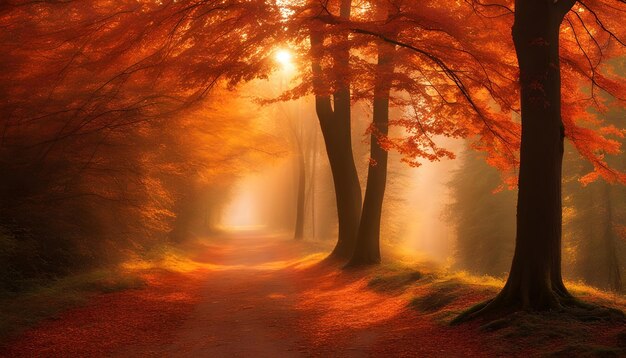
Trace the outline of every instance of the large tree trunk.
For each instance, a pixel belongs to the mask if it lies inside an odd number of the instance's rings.
[[[381,41],[378,45],[378,58],[373,107],[373,121],[371,131],[371,144],[370,155],[371,161],[369,167],[365,194],[361,218],[354,253],[349,263],[350,266],[367,265],[380,263],[381,259],[380,250],[380,232],[382,208],[386,185],[388,152],[379,144],[379,137],[388,135],[389,119],[389,101],[391,82],[391,74],[393,70],[393,53],[395,49],[394,45]]]
[[[570,297],[563,284],[561,270],[561,239],[562,227],[561,178],[564,132],[561,117],[561,109],[559,47],[559,28],[565,13],[562,1],[555,3],[539,0],[517,0],[516,4],[513,37],[520,70],[522,129],[517,217],[516,245],[512,266],[506,285],[495,301],[502,301],[512,308],[543,310],[560,307],[560,298]]]
[[[335,67],[333,71],[339,78],[336,87],[331,96],[328,92],[328,85],[325,81],[322,66],[324,34],[318,29],[311,29],[311,42],[313,82],[316,110],[323,136],[333,178],[337,206],[339,230],[337,243],[330,257],[341,259],[349,259],[353,251],[361,212],[361,190],[352,150],[351,131],[351,108],[349,80],[346,76],[349,63],[349,49],[346,45],[342,50],[333,53]],[[350,14],[350,0],[343,0],[340,14],[342,18],[348,19]]]
[[[457,322],[481,314],[488,314],[493,311],[544,310],[561,308],[563,302],[572,300],[562,281],[561,268],[561,234],[562,230],[561,177],[564,131],[561,119],[560,69],[559,58],[559,28],[564,16],[575,1],[515,0],[515,17],[512,33],[520,70],[522,132],[521,144],[516,242],[514,256],[509,276],[503,289],[496,298],[482,306],[478,306],[457,318]]]
[[[558,296],[568,295],[561,278],[561,174],[564,136],[560,111],[559,29],[562,18],[555,15],[550,1],[516,1],[515,21],[513,35],[520,71],[522,126],[522,138],[520,163],[516,245],[511,271],[501,297],[512,304],[519,305],[525,309],[543,310],[559,306]]]

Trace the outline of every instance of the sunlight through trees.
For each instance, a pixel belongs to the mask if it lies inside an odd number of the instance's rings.
[[[318,278],[297,271],[315,260],[334,284],[345,286],[345,302],[325,297],[329,309],[315,327],[327,329],[345,318],[347,329],[380,325],[401,315],[406,305],[425,312],[440,312],[447,322],[514,320],[530,311],[578,320],[621,321],[626,258],[624,120],[626,97],[626,27],[622,24],[626,6],[622,0],[555,0],[423,1],[393,0],[125,0],[43,1],[11,0],[0,3],[0,301],[9,307],[30,293],[58,295],[47,288],[85,279],[103,291],[131,272],[188,265],[190,272],[238,269],[290,275],[312,282],[314,298],[297,288],[297,298],[269,291],[263,296],[304,300],[301,307],[317,307],[315,300],[324,296]],[[386,300],[377,289],[403,293],[407,285],[424,294],[404,305]],[[389,312],[360,317],[348,295],[361,298],[364,305],[389,305]],[[236,253],[246,236],[260,256],[255,258],[251,249]],[[370,284],[346,282],[359,275],[375,275]],[[38,321],[36,317],[21,317],[8,308],[12,322]],[[480,275],[490,275],[488,288],[475,287]],[[597,298],[614,294],[613,307]],[[101,280],[101,270],[111,270],[111,281]]]

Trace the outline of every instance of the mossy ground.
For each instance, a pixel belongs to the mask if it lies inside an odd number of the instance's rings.
[[[602,291],[579,283],[571,282],[566,284],[575,296],[600,308],[584,315],[578,315],[571,312],[517,312],[495,320],[478,322],[468,325],[468,329],[477,329],[505,356],[516,356],[524,352],[530,356],[569,357],[618,357],[626,355],[626,325],[619,315],[607,314],[616,310],[626,311],[626,298],[621,295]],[[435,319],[442,325],[447,325],[459,314],[470,307],[494,296],[498,293],[504,282],[498,278],[473,276],[463,272],[432,271],[424,270],[422,266],[419,271],[396,262],[391,265],[381,265],[370,280],[368,287],[377,292],[386,292],[391,295],[401,294],[406,295],[408,305],[421,314]]]

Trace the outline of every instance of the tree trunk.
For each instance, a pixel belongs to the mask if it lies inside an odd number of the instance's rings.
[[[373,120],[370,139],[371,143],[370,156],[371,160],[368,170],[368,175],[362,213],[357,237],[355,250],[349,264],[351,266],[379,264],[381,260],[380,249],[380,232],[382,208],[386,185],[388,152],[380,146],[379,137],[388,135],[389,111],[389,101],[391,82],[391,74],[393,70],[393,59],[394,45],[381,41],[378,45],[378,58],[373,107]]]
[[[532,310],[543,310],[560,307],[559,298],[570,296],[563,284],[561,270],[561,238],[562,228],[561,177],[564,131],[561,119],[561,109],[559,47],[559,29],[565,12],[558,11],[555,3],[538,0],[526,1],[517,0],[513,35],[520,71],[522,125],[516,243],[512,266],[506,285],[496,300],[505,300],[506,304]]]
[[[318,146],[317,133],[316,131],[312,131],[312,142],[310,150],[310,163],[309,190],[308,198],[310,199],[311,221],[311,238],[314,239],[316,238],[316,211],[315,201],[316,193],[317,165]]]
[[[304,155],[301,142],[302,138],[299,138],[298,141],[297,167],[298,173],[298,181],[296,209],[296,221],[294,233],[294,239],[298,240],[303,239],[304,235],[305,206],[305,187],[306,183],[305,176],[305,166]]]
[[[329,257],[340,259],[349,259],[353,251],[361,212],[361,190],[352,151],[351,134],[351,108],[349,82],[348,78],[340,78],[332,96],[328,93],[328,83],[325,83],[322,65],[324,34],[317,29],[311,28],[311,36],[312,68],[316,110],[323,136],[333,178],[337,206],[339,230],[337,244]],[[337,73],[346,73],[349,65],[349,48],[345,45],[342,50],[333,53],[335,65],[333,72]],[[350,0],[342,0],[340,17],[348,19],[350,14]],[[342,40],[347,41],[346,35]]]
[[[338,241],[330,257],[345,259],[349,258],[354,248],[361,210],[361,191],[352,151],[349,109],[347,114],[337,109],[337,100],[335,100],[335,110],[334,115],[327,115],[327,111],[319,110],[320,100],[316,97],[316,105],[324,139],[334,184],[338,216]],[[329,103],[323,107],[329,107]]]
[[[494,299],[464,313],[454,321],[458,322],[479,315],[487,315],[494,311],[532,310],[537,311],[562,308],[562,303],[572,300],[563,283],[561,271],[561,236],[562,226],[561,183],[564,131],[561,119],[560,69],[559,58],[559,28],[564,16],[575,1],[515,0],[515,18],[512,31],[520,72],[522,136],[521,142],[516,242],[514,256],[509,276],[503,289]]]

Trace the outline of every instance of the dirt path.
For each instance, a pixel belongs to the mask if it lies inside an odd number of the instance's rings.
[[[146,288],[102,295],[95,298],[86,306],[71,310],[26,332],[0,355],[10,357],[312,357],[420,356],[425,357],[466,357],[491,355],[481,337],[472,329],[447,327],[407,307],[407,299],[401,295],[375,292],[367,287],[368,277],[362,272],[342,272],[328,266],[314,265],[320,256],[307,256],[304,246],[290,241],[267,237],[236,237],[205,246],[193,259],[205,267],[188,273],[154,271],[146,274],[148,284]]]

